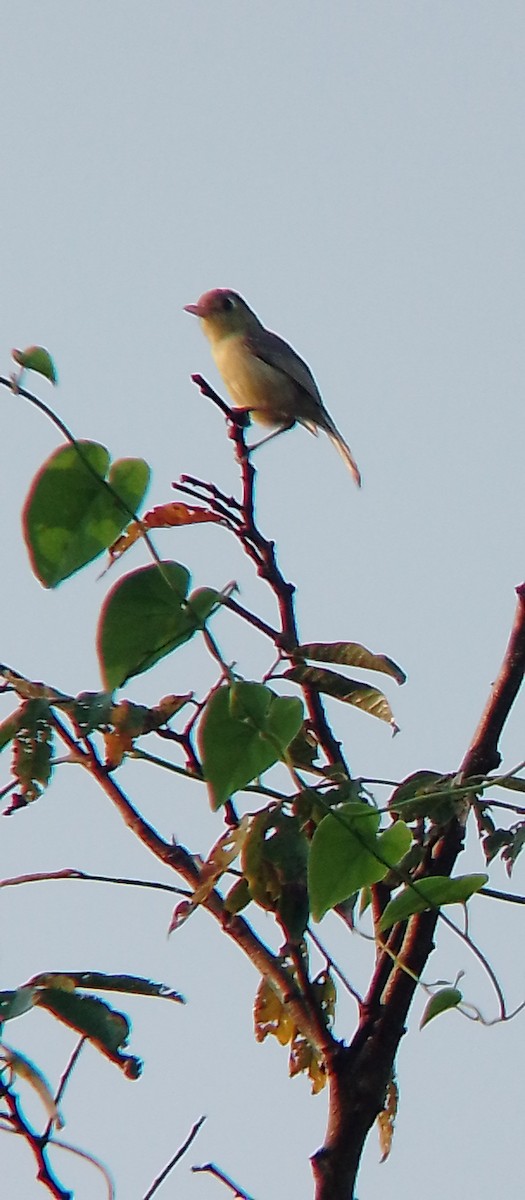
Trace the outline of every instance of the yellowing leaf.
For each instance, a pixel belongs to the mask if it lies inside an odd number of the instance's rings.
[[[359,643],[344,642],[324,643],[302,644],[294,653],[294,657],[300,657],[310,660],[356,667],[386,674],[395,679],[398,684],[403,684],[406,680],[406,676],[403,670],[390,658],[381,654],[374,654]]]
[[[329,695],[345,703],[350,704],[391,725],[394,732],[398,732],[389,703],[383,693],[369,685],[324,668],[313,667],[303,664],[299,664],[283,672],[283,677],[306,687],[311,687],[324,694]]]
[[[237,827],[226,830],[214,845],[206,861],[201,868],[201,882],[196,888],[192,896],[192,904],[196,905],[203,902],[208,896],[217,882],[241,851],[248,833],[250,821],[250,817],[247,813],[242,819]]]
[[[5,1043],[0,1043],[0,1055],[13,1076],[22,1079],[30,1085],[39,1097],[44,1106],[48,1119],[54,1123],[57,1129],[63,1129],[64,1122],[59,1112],[49,1085],[41,1071],[36,1067],[34,1063],[19,1052],[12,1049]]]
[[[387,1086],[384,1109],[379,1113],[377,1119],[380,1147],[382,1153],[381,1162],[385,1162],[390,1153],[393,1137],[395,1120],[397,1113],[399,1095],[397,1085],[395,1079],[391,1078]]]
[[[179,527],[199,523],[215,523],[224,524],[224,519],[218,514],[197,506],[193,506],[178,502],[171,502],[155,507],[146,513],[141,520],[131,522],[125,531],[109,548],[109,554],[112,561],[119,558],[139,539],[151,529]]]

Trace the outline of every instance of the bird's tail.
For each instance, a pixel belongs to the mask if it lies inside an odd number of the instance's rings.
[[[357,486],[360,487],[362,482],[360,471],[349,447],[337,429],[331,418],[329,418],[323,425],[330,439],[335,446],[351,472]]]

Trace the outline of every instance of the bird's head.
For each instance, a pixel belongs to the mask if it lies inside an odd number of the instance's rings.
[[[258,319],[238,293],[229,289],[215,289],[202,294],[197,303],[184,306],[186,311],[200,318],[204,331],[212,341],[231,334],[245,332],[259,325]]]

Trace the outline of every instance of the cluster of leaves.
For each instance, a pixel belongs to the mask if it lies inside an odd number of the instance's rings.
[[[304,1071],[310,1077],[314,1095],[322,1090],[326,1082],[326,1070],[324,1061],[318,1050],[308,1041],[297,1027],[286,1005],[279,997],[269,981],[263,978],[260,983],[256,995],[254,1007],[255,1036],[258,1041],[262,1041],[269,1035],[274,1036],[282,1046],[289,1045],[289,1073],[292,1077]],[[336,990],[330,971],[326,970],[319,973],[310,983],[311,997],[324,1018],[327,1028],[331,1027],[335,1018]],[[288,955],[284,954],[281,959],[282,965],[289,974],[291,983],[297,979],[297,966]]]
[[[115,697],[114,692],[195,637],[209,638],[209,623],[230,598],[230,588],[191,587],[190,571],[181,562],[160,560],[150,540],[151,530],[212,521],[229,525],[223,508],[169,502],[139,516],[149,482],[150,468],[141,458],[112,461],[108,450],[96,442],[70,440],[46,461],[34,480],[23,511],[24,534],[34,573],[43,586],[52,589],[107,551],[110,567],[142,538],[153,561],[123,576],[110,590],[100,613],[96,640],[103,690],[72,697],[2,667],[5,687],[20,703],[0,726],[0,749],[12,745],[12,775],[16,789],[8,812],[38,799],[51,779],[62,722],[66,722],[80,756],[87,756],[93,736],[102,739],[106,771],[116,771],[143,736],[171,736],[185,749],[189,775],[205,782],[212,811],[225,813],[229,824],[204,861],[195,857],[198,883],[174,913],[170,929],[175,929],[224,882],[225,917],[232,920],[251,903],[274,915],[286,938],[279,964],[299,994],[305,989],[327,1032],[333,1024],[336,995],[333,977],[327,969],[309,981],[305,939],[310,924],[338,906],[368,907],[375,884],[381,883],[386,898],[374,931],[381,945],[393,926],[420,912],[466,901],[487,882],[485,873],[452,878],[425,873],[427,834],[466,812],[477,791],[436,772],[419,771],[395,788],[386,810],[380,812],[371,795],[349,778],[342,762],[318,762],[318,736],[305,712],[304,697],[312,693],[342,701],[397,728],[387,696],[368,680],[350,678],[347,669],[374,673],[403,685],[406,675],[392,659],[353,642],[293,644],[278,638],[279,662],[261,681],[243,678],[216,654],[221,675],[205,697],[170,695],[151,708]],[[139,1061],[124,1053],[130,1021],[96,996],[79,994],[86,988],[182,998],[146,981],[90,975],[38,976],[16,992],[0,994],[0,1019],[4,1022],[40,1005],[92,1043],[131,1077],[138,1075]],[[316,1092],[325,1085],[323,1053],[306,1036],[272,981],[264,976],[255,1001],[255,1033],[260,1041],[270,1034],[289,1047],[290,1074],[306,1071]],[[274,793],[264,808],[238,816],[233,806],[242,793],[266,793],[260,778],[280,763],[294,784],[291,795]],[[491,827],[484,802],[487,862],[500,850],[510,870],[525,840],[523,821],[509,831]],[[22,369],[35,369],[56,383],[55,366],[42,348],[34,347],[14,355]],[[462,1001],[458,987],[446,987],[429,1000],[421,1024]],[[398,1098],[392,1079],[383,1116],[383,1147],[387,1154]],[[20,1053],[5,1048],[4,1061],[12,1074],[32,1072]],[[282,696],[268,685],[277,681],[295,690]],[[182,732],[171,724],[190,710]],[[304,773],[314,774],[314,782],[305,783]]]
[[[299,778],[296,798],[253,813],[235,850],[241,854],[241,875],[225,900],[229,912],[239,911],[251,901],[276,914],[289,940],[300,943],[311,915],[319,921],[328,910],[363,890],[365,907],[370,886],[390,876],[394,889],[407,877],[404,898],[403,918],[425,906],[425,892],[410,885],[408,855],[414,850],[413,823],[425,819],[444,823],[457,806],[450,779],[420,772],[395,791],[390,804],[393,821],[382,829],[379,810],[347,780],[326,791],[326,778],[316,789],[306,788]],[[165,697],[154,709],[113,698],[113,690],[143,672],[203,630],[226,596],[207,586],[190,592],[190,572],[180,563],[159,560],[154,553],[155,562],[123,576],[110,591],[101,612],[96,640],[104,691],[72,697],[25,680],[4,668],[5,683],[22,699],[18,709],[0,726],[0,747],[13,741],[13,774],[19,786],[11,809],[36,798],[51,778],[56,710],[66,714],[80,740],[98,731],[104,737],[106,766],[115,769],[141,736],[163,729],[192,699],[191,695]],[[139,521],[135,509],[143,502],[150,470],[142,460],[128,459],[111,464],[109,452],[97,443],[82,441],[59,448],[36,475],[23,511],[24,532],[34,572],[44,586],[54,587],[108,549],[113,560],[153,527],[208,518],[205,510],[183,505],[164,505]],[[217,811],[277,763],[284,763],[292,772],[312,766],[316,753],[300,697],[278,695],[266,685],[230,676],[198,706],[196,765],[207,785],[211,807]],[[291,664],[277,677],[302,688],[310,688],[351,704],[395,726],[390,704],[379,689],[331,669],[333,665],[378,671],[402,684],[406,676],[394,661],[352,642],[317,643],[298,646],[290,652]],[[427,906],[466,899],[448,889],[452,881],[444,880],[438,895],[431,880]],[[316,768],[317,774],[330,776],[330,768]],[[389,907],[382,921],[386,930],[391,911]]]
[[[15,990],[0,992],[0,1059],[12,1082],[17,1078],[25,1080],[38,1094],[43,1103],[49,1119],[60,1128],[63,1124],[50,1088],[39,1069],[19,1051],[3,1042],[4,1025],[8,1022],[20,1017],[36,1008],[44,1009],[52,1016],[87,1041],[104,1056],[120,1068],[128,1079],[135,1080],[140,1076],[142,1065],[140,1059],[125,1052],[130,1032],[130,1023],[126,1015],[116,1010],[89,989],[161,998],[184,1004],[183,996],[165,986],[136,976],[114,976],[91,972],[51,972],[37,975]]]

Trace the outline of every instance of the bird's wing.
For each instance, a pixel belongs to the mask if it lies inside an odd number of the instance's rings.
[[[311,397],[314,402],[322,404],[320,394],[314,378],[308,366],[292,348],[279,336],[265,329],[263,336],[248,335],[245,340],[248,348],[253,355],[290,378]]]

